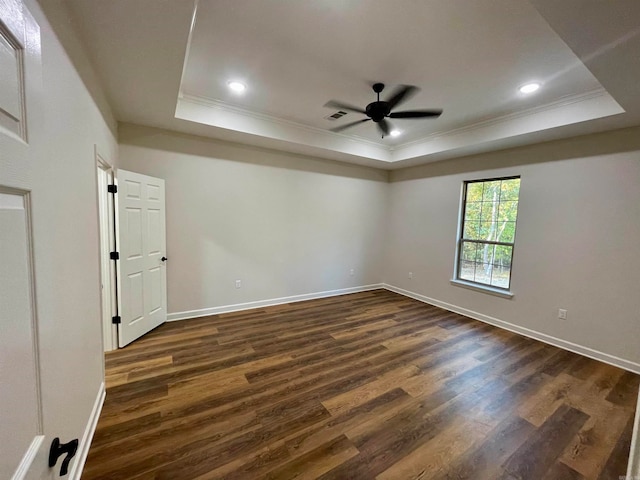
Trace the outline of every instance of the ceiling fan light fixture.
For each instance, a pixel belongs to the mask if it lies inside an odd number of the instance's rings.
[[[246,85],[240,82],[236,81],[229,81],[227,84],[230,90],[231,90],[235,93],[239,93],[237,94],[243,93],[246,89]]]
[[[519,91],[524,94],[529,94],[533,93],[538,90],[541,86],[541,84],[537,82],[531,82],[533,83],[528,83],[519,87]]]
[[[402,132],[399,130],[395,129],[390,131],[390,136],[395,137],[396,137],[400,136]]]

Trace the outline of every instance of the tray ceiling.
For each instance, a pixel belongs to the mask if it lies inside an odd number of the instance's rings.
[[[624,95],[633,83],[631,77],[609,88],[616,77],[640,73],[637,61],[624,73],[622,62],[629,59],[629,48],[638,43],[639,18],[638,4],[631,1],[609,2],[605,11],[594,1],[582,0],[581,19],[569,18],[568,5],[577,1],[476,0],[472,2],[444,0],[383,2],[376,0],[304,2],[297,0],[206,0],[178,2],[143,0],[71,0],[67,1],[105,85],[118,120],[149,125],[255,145],[387,168],[397,168],[482,151],[637,124],[640,107],[637,96]],[[372,121],[335,134],[328,129],[366,117],[352,111],[337,121],[326,118],[337,110],[323,106],[332,99],[363,107],[376,99],[370,86],[377,81],[387,85],[382,98],[400,84],[416,85],[422,90],[397,109],[443,108],[444,114],[437,119],[391,120],[402,135],[382,138]],[[517,88],[533,80],[543,84],[539,91],[526,97]],[[239,80],[248,87],[241,96],[227,88],[229,80]],[[607,61],[619,72],[596,69]],[[611,16],[622,19],[612,26]]]

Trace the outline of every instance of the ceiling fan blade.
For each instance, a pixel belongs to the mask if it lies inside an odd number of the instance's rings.
[[[400,85],[393,94],[387,102],[389,105],[390,110],[402,102],[407,100],[411,96],[419,91],[418,87],[407,85]]]
[[[435,109],[433,110],[427,110],[409,111],[393,112],[389,114],[389,118],[416,118],[439,117],[442,113],[442,109]]]
[[[378,124],[379,129],[380,129],[384,136],[388,136],[390,131],[390,126],[386,119],[382,119]]]
[[[324,105],[324,107],[350,111],[359,113],[366,114],[365,110],[361,109],[361,108],[340,102],[331,100]]]
[[[364,119],[353,122],[343,125],[330,129],[330,131],[335,132],[339,132],[359,124],[365,122],[372,120],[369,118],[365,118],[367,119]]]

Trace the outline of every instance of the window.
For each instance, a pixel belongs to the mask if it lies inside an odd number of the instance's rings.
[[[464,182],[460,231],[458,242],[456,273],[456,280],[507,290],[509,289],[516,227],[520,181],[520,177],[511,177]]]

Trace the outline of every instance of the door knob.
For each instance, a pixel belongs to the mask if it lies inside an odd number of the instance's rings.
[[[167,257],[163,256],[161,259],[162,262],[164,262],[168,260]]]
[[[75,439],[65,444],[60,444],[60,440],[57,436],[53,441],[50,448],[48,463],[50,468],[55,466],[59,457],[66,454],[61,466],[60,472],[60,476],[65,476],[68,472],[68,467],[71,460],[76,454],[78,446],[78,439]]]

